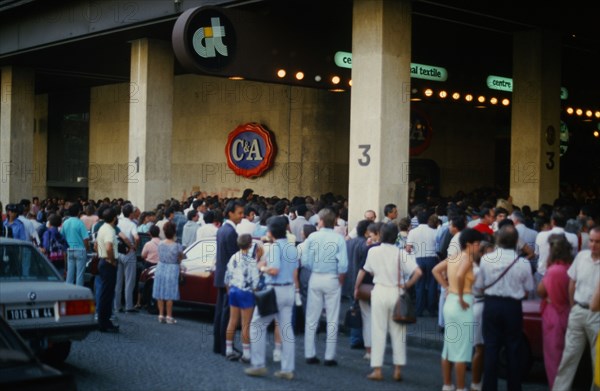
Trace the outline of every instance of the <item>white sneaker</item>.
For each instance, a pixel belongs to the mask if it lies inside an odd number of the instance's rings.
[[[455,391],[455,386],[453,385],[443,385],[442,390],[443,391]]]
[[[281,360],[281,351],[279,350],[274,350],[273,353],[273,361],[276,362],[280,362]]]
[[[363,359],[368,360],[372,359],[371,358],[371,354],[367,352],[363,357]]]

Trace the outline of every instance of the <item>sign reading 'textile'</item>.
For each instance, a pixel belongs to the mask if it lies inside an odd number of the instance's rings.
[[[410,74],[412,78],[416,78],[442,82],[447,80],[448,74],[445,68],[436,66],[412,63],[410,65]],[[334,60],[335,64],[339,67],[346,68],[352,68],[352,53],[339,51],[335,53]]]

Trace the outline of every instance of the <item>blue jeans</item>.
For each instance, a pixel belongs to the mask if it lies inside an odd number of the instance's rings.
[[[83,286],[84,284],[84,275],[87,259],[87,251],[83,248],[77,248],[73,249],[67,249],[67,281],[65,282],[72,284],[76,283],[76,285]]]
[[[416,260],[423,273],[421,278],[416,283],[416,316],[422,316],[425,309],[427,309],[430,314],[435,314],[439,303],[435,300],[437,292],[437,283],[432,273],[432,270],[438,262],[438,257],[418,257]]]

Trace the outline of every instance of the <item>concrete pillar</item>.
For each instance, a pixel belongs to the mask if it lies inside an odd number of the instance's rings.
[[[384,204],[393,203],[397,205],[400,216],[406,216],[408,208],[408,174],[409,150],[410,98],[411,24],[411,10],[409,1],[360,0],[354,1],[352,49],[353,57],[351,104],[349,182],[349,218],[351,227],[362,219],[365,210],[372,209],[377,212],[378,219],[382,218]]]
[[[515,204],[520,206],[528,205],[535,209],[544,203],[552,204],[559,194],[560,94],[561,65],[560,44],[560,35],[536,30],[515,33],[513,44],[513,77],[514,83],[512,108],[510,193]]]
[[[131,89],[129,119],[128,199],[142,210],[153,208],[171,194],[172,130],[173,105],[174,59],[170,43],[145,39],[132,41],[131,64]]]
[[[34,91],[34,71],[30,69],[23,69],[10,66],[6,66],[1,69],[0,130],[0,201],[4,205],[17,202],[24,198],[30,199],[32,195],[32,183],[36,174],[33,165],[34,119],[35,98]]]

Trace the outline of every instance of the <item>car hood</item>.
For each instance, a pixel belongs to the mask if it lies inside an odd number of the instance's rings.
[[[94,299],[93,294],[89,288],[65,283],[61,281],[50,282],[40,281],[0,281],[0,303],[29,302],[31,293],[35,293],[36,297],[34,301],[48,301]]]

